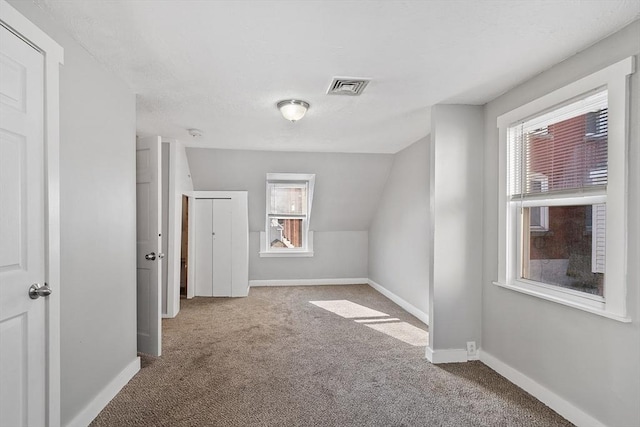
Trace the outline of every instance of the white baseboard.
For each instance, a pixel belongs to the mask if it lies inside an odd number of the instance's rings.
[[[369,283],[367,278],[336,278],[332,279],[297,279],[275,280],[249,280],[249,287],[279,286],[306,286],[329,285],[342,285],[365,284]]]
[[[574,424],[578,426],[601,427],[606,426],[601,422],[566,400],[519,371],[488,353],[484,351],[480,351],[480,360],[485,364],[503,376],[535,397],[543,403]]]
[[[457,363],[466,362],[473,359],[468,357],[466,349],[452,349],[434,350],[427,346],[426,351],[426,356],[427,360],[433,364],[448,363]]]
[[[79,413],[67,424],[67,427],[87,427],[95,418],[118,393],[140,369],[140,358],[137,357],[128,365],[100,391],[96,397]]]
[[[429,318],[428,314],[422,311],[397,295],[385,288],[381,285],[370,279],[367,279],[367,282],[370,286],[383,295],[420,320],[427,325],[429,324]]]

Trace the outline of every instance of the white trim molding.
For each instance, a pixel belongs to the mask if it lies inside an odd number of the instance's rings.
[[[453,349],[433,350],[431,347],[427,346],[426,351],[426,356],[427,360],[433,364],[450,363],[459,363],[466,362],[470,360],[474,360],[478,358],[472,359],[468,357],[467,350],[465,349]]]
[[[519,371],[488,353],[484,351],[480,351],[480,361],[513,383],[526,391],[565,418],[577,426],[604,427],[604,424],[563,398]]]
[[[307,286],[330,285],[345,285],[368,284],[368,278],[334,278],[332,279],[296,279],[274,280],[249,280],[249,287],[292,286]]]
[[[93,400],[70,421],[67,427],[83,427],[88,426],[107,405],[120,391],[137,373],[140,369],[140,358],[138,356],[129,364],[103,388]]]
[[[371,287],[398,305],[406,311],[427,325],[429,324],[429,314],[419,309],[402,298],[395,294],[376,282],[368,278],[367,282]]]

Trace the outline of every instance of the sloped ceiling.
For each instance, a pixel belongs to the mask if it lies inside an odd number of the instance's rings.
[[[560,0],[352,1],[137,1],[35,0],[58,21],[97,59],[122,78],[138,96],[138,134],[157,134],[196,146],[235,149],[394,153],[429,133],[429,110],[436,103],[483,104],[522,81],[538,73],[626,25],[640,15],[639,0]],[[334,76],[367,77],[373,79],[361,97],[328,96],[324,93]],[[285,98],[300,98],[312,103],[307,118],[292,124],[281,118],[274,104]],[[190,140],[186,128],[199,128],[206,134],[199,140]]]
[[[198,148],[188,148],[187,153],[194,189],[206,191],[249,191],[249,231],[261,231],[265,228],[266,180],[266,173],[311,173],[316,174],[313,205],[311,215],[310,228],[315,231],[363,231],[368,230],[381,196],[393,162],[393,155],[383,154],[313,153],[205,149]]]

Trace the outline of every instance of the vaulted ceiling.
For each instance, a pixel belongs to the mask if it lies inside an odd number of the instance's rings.
[[[122,78],[137,95],[138,135],[156,134],[181,140],[192,146],[241,149],[387,153],[397,152],[430,132],[429,107],[438,103],[483,104],[518,84],[612,33],[640,16],[640,0],[531,0],[331,1],[290,1],[118,0],[100,1],[72,0],[35,0],[77,39],[95,58]],[[371,78],[371,82],[360,97],[326,95],[333,76]],[[304,99],[312,105],[304,119],[294,123],[283,120],[274,104],[286,98]],[[204,136],[194,140],[186,133],[188,128],[202,129]]]

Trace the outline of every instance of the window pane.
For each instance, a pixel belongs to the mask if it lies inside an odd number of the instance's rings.
[[[307,192],[306,185],[284,184],[270,184],[270,213],[284,215],[288,214],[305,215],[307,211]]]
[[[597,205],[561,206],[523,208],[523,230],[527,230],[523,236],[523,253],[521,277],[527,279],[597,295],[603,296],[605,251],[604,253],[605,204]],[[532,226],[542,211],[548,215],[548,230],[542,231]]]
[[[557,191],[574,190],[590,187],[607,185],[608,176],[608,114],[607,91],[604,90],[513,127],[509,128],[510,153],[510,193],[515,196]]]
[[[270,219],[269,236],[270,248],[281,248],[285,249],[302,248],[302,239],[303,219],[272,218]]]
[[[533,207],[529,209],[529,218],[530,230],[543,231],[548,231],[548,207]]]

